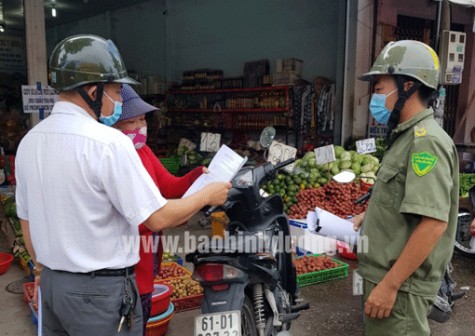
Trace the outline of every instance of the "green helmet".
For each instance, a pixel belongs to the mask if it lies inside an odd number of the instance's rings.
[[[113,83],[140,84],[128,76],[127,71],[117,48],[111,40],[107,40],[101,37],[93,35],[75,35],[62,40],[54,49],[51,55],[49,63],[49,78],[52,87],[60,91],[68,91],[90,83]]]
[[[369,72],[362,75],[360,79],[366,81],[372,81],[376,75],[405,75],[418,80],[424,85],[437,91],[439,79],[439,60],[437,55],[433,49],[427,45],[421,42],[412,40],[402,40],[395,42],[391,42],[386,45],[377,58]]]

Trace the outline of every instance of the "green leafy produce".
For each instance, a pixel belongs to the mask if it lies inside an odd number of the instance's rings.
[[[460,192],[460,196],[464,198],[469,196],[468,192],[472,186],[475,186],[475,174],[466,173],[462,173],[461,175],[460,173],[460,186],[459,188]]]
[[[352,156],[350,152],[346,151],[344,151],[344,153],[343,151],[339,157],[340,160],[344,161],[348,160],[352,160]]]
[[[7,202],[9,203],[5,203],[4,208],[5,217],[8,218],[15,218],[17,217],[16,204],[13,202]]]
[[[339,146],[334,146],[335,155],[336,157],[340,157],[343,152],[345,151],[343,147]]]

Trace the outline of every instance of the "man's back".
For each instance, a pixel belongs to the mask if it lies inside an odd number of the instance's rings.
[[[137,235],[137,226],[130,224],[137,221],[136,207],[127,200],[128,195],[116,181],[123,180],[132,195],[137,194],[127,181],[131,175],[121,169],[137,170],[142,166],[129,139],[115,129],[99,124],[83,110],[70,103],[60,102],[55,106],[52,115],[31,130],[25,137],[20,146],[17,157],[18,191],[18,211],[20,218],[29,219],[31,233],[38,260],[52,269],[65,270],[72,272],[87,272],[104,268],[121,268],[135,264],[138,259],[138,246],[124,246],[124,239],[131,239]]]

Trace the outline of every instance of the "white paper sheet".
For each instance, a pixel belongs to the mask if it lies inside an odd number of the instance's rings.
[[[183,197],[186,197],[202,189],[207,185],[213,182],[230,182],[236,173],[243,167],[247,160],[247,157],[243,158],[225,145],[223,144],[212,160],[208,168],[208,174],[202,174],[191,186],[184,195]]]
[[[317,207],[315,210],[320,220],[319,224],[321,228],[318,232],[318,235],[329,237],[352,244],[357,244],[359,235],[359,231],[354,231],[352,222],[348,220],[343,219],[329,212]]]

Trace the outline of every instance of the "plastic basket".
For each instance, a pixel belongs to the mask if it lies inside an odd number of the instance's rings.
[[[360,180],[361,190],[362,188],[362,190],[367,192],[368,191],[373,187],[373,184],[364,182],[361,178]]]
[[[156,316],[161,314],[166,311],[170,304],[170,298],[173,291],[173,287],[169,285],[164,283],[154,284],[154,291],[152,295],[152,304],[151,309],[150,316]]]
[[[184,311],[191,310],[201,307],[204,295],[203,293],[195,295],[194,295],[178,299],[176,299],[171,301],[173,304],[175,308],[175,312],[180,312]]]
[[[26,303],[28,304],[33,298],[34,286],[35,286],[34,282],[30,282],[23,284],[23,298],[25,302]],[[31,291],[31,295],[30,293]]]
[[[175,312],[179,312],[184,311],[195,309],[201,307],[202,302],[204,294],[203,293],[199,293],[199,294],[190,295],[188,296],[176,299],[171,298],[171,301],[174,305],[175,308]],[[172,279],[165,279],[167,280],[161,280],[163,281],[160,283],[165,283],[173,287],[173,284],[171,284]]]
[[[162,265],[165,262],[174,262],[181,266],[183,266],[183,260],[180,256],[176,255],[175,255],[169,259],[163,259],[162,261]]]
[[[177,174],[179,170],[180,166],[180,161],[178,157],[162,157],[164,158],[159,158],[160,161],[165,168],[172,174]]]
[[[332,261],[336,263],[338,266],[334,268],[320,271],[312,272],[301,274],[297,276],[297,282],[300,287],[321,283],[332,280],[337,279],[342,279],[348,277],[348,271],[349,265],[345,263],[338,260],[332,258]],[[314,256],[316,257],[321,255],[319,254],[312,254],[309,256]]]
[[[343,257],[347,259],[354,260],[358,260],[357,255],[356,253],[352,251],[351,247],[345,242],[339,241],[337,239],[336,244],[338,253]]]
[[[0,253],[0,274],[3,274],[7,272],[10,267],[14,257],[12,254],[6,253]]]
[[[185,273],[185,275],[175,277],[159,278],[155,278],[154,282],[157,283],[161,282],[165,280],[176,279],[174,278],[191,277],[191,276],[192,273],[190,271],[174,262],[162,262],[161,265],[161,267],[176,267],[184,271]]]
[[[146,330],[145,335],[148,336],[164,336],[167,332],[170,320],[174,317],[174,305],[170,303],[166,312],[158,316],[149,319],[146,326]]]

